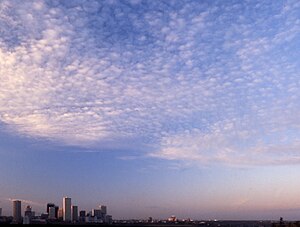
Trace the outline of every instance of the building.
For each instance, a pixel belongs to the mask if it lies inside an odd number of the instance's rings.
[[[93,217],[102,218],[103,214],[102,216],[102,211],[99,209],[92,209],[92,212],[91,216]]]
[[[44,219],[44,220],[48,219],[49,215],[48,213],[43,213],[40,215],[40,219]]]
[[[58,213],[58,219],[62,220],[63,218],[63,208],[59,208]]]
[[[102,213],[102,214],[106,215],[107,213],[107,206],[101,205],[99,207]]]
[[[86,212],[87,211],[83,210],[79,212],[79,221],[81,222],[85,222]]]
[[[112,224],[112,216],[110,215],[105,215],[105,223],[110,224]]]
[[[31,220],[29,216],[24,216],[23,220],[23,224],[31,224]]]
[[[2,216],[2,208],[0,208],[0,216]]]
[[[19,200],[14,200],[13,203],[13,221],[14,223],[18,223],[20,224],[22,223],[21,208],[21,201]]]
[[[173,215],[166,220],[169,222],[176,222],[177,220],[176,216],[174,215]]]
[[[108,220],[106,219],[107,213],[107,207],[102,205],[101,206],[100,204],[99,209],[92,209],[91,217],[95,218],[91,220],[89,221],[91,222],[104,223]]]
[[[72,206],[72,220],[73,222],[77,222],[78,220],[78,206]]]
[[[58,216],[59,206],[55,206],[55,217],[58,218]]]
[[[31,217],[32,215],[32,207],[28,205],[26,208],[24,216],[28,216]]]
[[[35,218],[35,213],[36,212],[32,211],[32,207],[28,205],[26,208],[24,215],[24,216],[28,216],[31,220],[34,216]]]
[[[28,205],[26,208],[24,215],[23,222],[23,224],[31,224],[31,220],[34,218],[35,214],[32,210],[32,207]]]
[[[32,219],[30,223],[30,224],[34,224],[32,225],[36,224],[40,225],[43,224],[47,224],[47,220],[45,219],[43,219],[39,217],[38,218]]]
[[[49,206],[48,212],[49,216],[47,217],[51,220],[57,219],[56,218],[56,207],[55,206],[51,206],[50,208]]]
[[[81,217],[85,217],[86,215],[86,211],[85,210],[81,210],[79,213],[80,218]]]
[[[49,208],[51,207],[55,207],[55,204],[53,203],[47,203],[47,212],[49,215]]]
[[[151,217],[148,218],[148,223],[153,223],[153,218]]]
[[[58,217],[58,213],[59,207],[57,206],[53,203],[48,203],[47,206],[47,213],[49,214],[49,218],[52,219],[57,219]],[[52,212],[51,217],[50,216],[50,210],[52,206],[54,209],[54,217],[52,216],[53,214]],[[53,208],[52,211],[53,212]]]
[[[99,209],[93,209],[92,212],[92,216],[100,217],[104,217],[107,213],[107,208],[108,207],[101,205],[100,204]]]
[[[73,220],[71,218],[71,198],[65,197],[63,199],[63,220],[68,222],[69,221]]]

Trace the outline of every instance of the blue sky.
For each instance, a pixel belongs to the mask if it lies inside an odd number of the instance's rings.
[[[244,219],[278,219],[281,215],[288,219],[299,219],[300,203],[299,191],[300,111],[300,67],[299,63],[300,29],[299,1],[148,1],[139,0],[117,1],[72,0],[34,1],[0,0],[0,205],[8,215],[11,211],[11,199],[19,198],[32,205],[35,210],[41,212],[47,202],[54,202],[61,206],[61,198],[66,195],[71,196],[80,209],[91,209],[99,204],[106,204],[111,214],[116,218],[145,218],[149,216],[164,218],[174,214],[181,218]]]

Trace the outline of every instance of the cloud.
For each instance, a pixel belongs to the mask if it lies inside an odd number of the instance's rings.
[[[149,154],[150,156],[170,160],[177,160],[186,161],[192,163],[198,163],[202,165],[218,164],[230,166],[276,165],[299,164],[300,158],[299,154],[300,144],[300,140],[294,139],[292,143],[279,138],[286,132],[281,132],[275,137],[275,133],[265,137],[256,131],[238,130],[234,129],[234,133],[223,128],[218,128],[214,131],[206,134],[199,132],[185,133],[173,136],[164,137],[162,140],[162,146],[160,150]],[[271,140],[271,142],[267,142],[267,140]],[[267,138],[264,140],[261,138]]]
[[[46,205],[42,203],[29,200],[19,199],[6,198],[5,200],[11,201],[12,202],[16,200],[18,200],[22,202],[23,203],[31,205],[40,207],[44,207]]]
[[[298,53],[295,49],[299,34],[297,14],[298,4],[292,1],[283,5],[279,3],[202,3],[195,1],[180,2],[172,1],[67,1],[38,1],[22,3],[17,1],[1,1],[0,14],[1,35],[0,40],[0,121],[6,124],[12,132],[31,137],[41,137],[72,145],[87,146],[116,145],[116,149],[137,147],[143,155],[171,160],[195,160],[201,163],[223,162],[244,165],[275,163],[294,163],[297,156],[299,128],[298,114],[299,110],[299,74]],[[288,136],[287,141],[279,143],[275,140]]]

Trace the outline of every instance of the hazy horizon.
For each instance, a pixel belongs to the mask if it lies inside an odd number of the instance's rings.
[[[36,212],[46,212],[45,203],[52,202],[61,206],[63,196],[69,196],[80,209],[90,210],[101,204],[107,205],[109,213],[116,219],[141,218],[166,218],[172,215],[182,218],[205,219],[256,220],[271,219],[300,220],[300,52],[300,1],[294,0],[263,1],[153,0],[109,0],[105,1],[65,0],[0,0],[0,206],[5,214],[11,214],[11,198],[29,201]]]

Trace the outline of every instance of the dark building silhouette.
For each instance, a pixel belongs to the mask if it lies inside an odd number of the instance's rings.
[[[49,215],[49,211],[50,207],[54,207],[55,209],[55,217],[57,220],[58,216],[59,207],[57,206],[53,203],[48,203],[47,206],[47,212]]]
[[[21,201],[19,200],[14,200],[13,203],[13,222],[16,223],[21,224],[22,222],[21,207]]]
[[[49,215],[49,208],[51,207],[55,207],[55,204],[53,203],[48,203],[47,206],[47,212]]]
[[[86,213],[87,212],[83,210],[79,212],[79,221],[81,222],[85,222]]]

